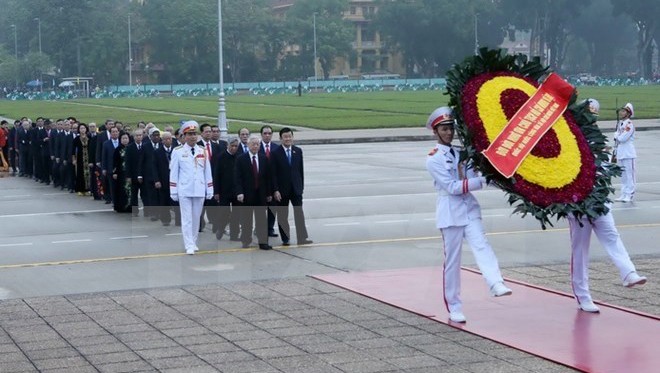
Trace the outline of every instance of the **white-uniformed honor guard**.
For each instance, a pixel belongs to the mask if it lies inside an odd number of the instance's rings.
[[[181,127],[185,143],[172,150],[170,168],[170,197],[175,201],[179,201],[181,213],[181,225],[184,244],[186,253],[191,255],[198,251],[197,242],[199,231],[200,218],[205,198],[210,200],[213,196],[213,180],[209,157],[204,148],[196,144],[198,135],[198,124],[194,121],[186,121]]]
[[[615,142],[617,163],[623,168],[621,194],[616,200],[622,202],[630,202],[634,199],[634,195],[636,187],[636,152],[634,144],[635,132],[635,128],[631,120],[634,115],[633,104],[627,103],[623,108],[619,109],[617,114],[619,119],[614,137]]]
[[[572,216],[568,216],[572,252],[571,261],[571,279],[572,289],[580,309],[587,312],[598,313],[599,309],[593,302],[589,288],[589,250],[592,230],[618,270],[624,286],[629,287],[646,283],[647,277],[638,275],[616,227],[612,213],[610,203],[608,213],[590,221],[585,216],[579,220]],[[600,108],[598,101],[594,99],[588,99],[590,111],[597,116]]]
[[[462,240],[466,239],[472,249],[477,264],[488,285],[491,295],[496,296],[510,295],[512,291],[504,285],[496,256],[486,239],[482,223],[480,207],[476,199],[470,192],[483,188],[486,184],[486,180],[459,161],[459,149],[452,147],[451,143],[454,136],[454,119],[451,109],[447,107],[442,107],[435,110],[430,116],[426,125],[438,139],[438,143],[428,156],[426,166],[434,181],[434,186],[438,193],[436,211],[436,227],[441,230],[444,244],[444,300],[452,322],[466,322],[460,297],[460,273]]]

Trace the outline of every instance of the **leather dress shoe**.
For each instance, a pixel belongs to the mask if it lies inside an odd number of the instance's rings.
[[[242,243],[241,247],[244,248],[248,248],[250,247],[250,243]]]
[[[290,246],[290,242],[288,241],[283,241],[282,244],[282,246]]]
[[[216,230],[215,235],[217,240],[221,240],[223,236],[224,231]]]
[[[305,239],[300,241],[296,244],[301,245],[305,245],[312,244],[313,242],[313,241],[309,239]]]
[[[187,249],[186,252],[187,255],[194,255],[195,251],[194,249]]]
[[[598,307],[592,302],[594,301],[587,301],[580,303],[580,305],[579,306],[582,311],[593,313],[599,313],[600,311]]]
[[[450,321],[458,323],[464,323],[466,322],[466,318],[464,314],[462,312],[458,311],[453,311],[455,312],[450,312],[449,317]]]
[[[491,287],[490,292],[492,296],[497,297],[510,295],[512,294],[512,290],[506,287],[503,282],[497,282]]]
[[[273,230],[273,232],[269,232],[268,235],[270,237],[278,237],[278,233],[277,235]]]
[[[646,283],[648,279],[644,276],[640,276],[635,272],[630,272],[626,277],[623,282],[623,286],[630,288],[636,285],[642,285]]]
[[[272,250],[272,246],[271,246],[267,244],[259,244],[259,249],[264,250]]]

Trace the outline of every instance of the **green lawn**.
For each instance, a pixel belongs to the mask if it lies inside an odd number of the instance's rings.
[[[248,95],[227,96],[227,112],[231,133],[245,125],[244,121],[252,121],[326,129],[381,128],[394,127],[414,127],[422,125],[431,111],[436,107],[446,104],[448,98],[439,91],[408,91],[400,92],[387,91],[383,92],[348,93],[322,93],[306,94],[301,97],[290,95],[256,96]],[[177,124],[181,119],[215,122],[218,110],[217,97],[176,98],[172,97],[148,98],[94,99],[50,102],[44,101],[0,101],[0,116],[12,118],[45,116],[55,119],[72,115],[84,122],[102,122],[108,117],[128,123],[135,123],[140,120],[151,121],[160,126],[167,124]],[[660,86],[642,86],[638,87],[581,87],[578,94],[581,99],[591,97],[598,99],[601,104],[601,119],[614,119],[616,102],[620,107],[629,101],[634,104],[637,118],[660,118]],[[251,130],[257,129],[260,124],[247,124]]]

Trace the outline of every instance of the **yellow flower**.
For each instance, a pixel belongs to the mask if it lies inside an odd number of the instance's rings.
[[[543,158],[529,154],[517,170],[517,174],[528,182],[547,188],[561,188],[573,182],[579,174],[581,165],[581,157],[577,141],[563,116],[553,125],[552,130],[554,130],[560,145],[560,151],[558,156],[553,158]],[[520,77],[498,76],[485,82],[480,88],[477,94],[477,105],[478,115],[482,120],[488,140],[492,143],[509,121],[501,105],[501,96],[505,90],[514,89],[522,91],[531,97],[538,89]]]

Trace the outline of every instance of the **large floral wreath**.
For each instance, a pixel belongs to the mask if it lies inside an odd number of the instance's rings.
[[[469,57],[462,63],[454,66],[447,74],[447,92],[450,96],[449,105],[455,108],[458,135],[466,148],[461,157],[470,159],[477,169],[481,171],[487,179],[508,193],[510,204],[515,206],[514,213],[530,214],[539,220],[543,229],[548,225],[552,226],[551,218],[561,218],[571,215],[578,218],[585,217],[591,220],[608,212],[609,194],[613,192],[610,179],[621,174],[621,168],[608,163],[609,155],[605,150],[606,138],[595,124],[596,118],[589,110],[588,102],[576,103],[576,94],[571,98],[568,109],[534,147],[511,178],[506,178],[496,171],[482,153],[491,144],[514,115],[536,91],[549,69],[541,65],[538,57],[529,62],[524,55],[511,56],[500,50],[490,50],[482,48],[479,55]]]

